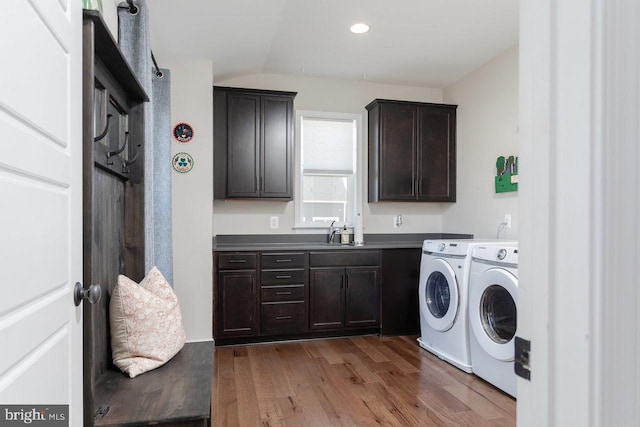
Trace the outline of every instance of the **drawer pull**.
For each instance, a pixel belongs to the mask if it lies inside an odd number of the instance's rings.
[[[293,277],[290,275],[276,275],[276,279],[290,279]]]
[[[286,316],[276,316],[276,320],[287,320],[292,319],[292,316],[290,315]]]
[[[275,262],[278,263],[290,262],[293,260],[289,259],[276,259]]]
[[[276,295],[290,295],[293,293],[290,291],[284,291],[280,292],[276,292]]]
[[[230,262],[228,263],[245,263],[247,262],[246,259],[233,259],[228,261]]]

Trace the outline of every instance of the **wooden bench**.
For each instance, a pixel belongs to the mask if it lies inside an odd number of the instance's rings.
[[[155,425],[186,426],[210,426],[211,392],[213,368],[214,347],[213,342],[188,343],[171,361],[161,367],[143,374],[132,379],[120,372],[111,370],[105,372],[96,385],[95,404],[97,411],[94,426],[136,426]]]

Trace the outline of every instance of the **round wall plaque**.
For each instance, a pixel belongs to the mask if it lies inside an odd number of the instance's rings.
[[[181,152],[174,155],[172,161],[172,165],[175,171],[182,173],[187,173],[192,170],[194,165],[194,161],[191,155],[185,152]]]
[[[180,143],[188,143],[193,139],[194,133],[193,129],[191,125],[185,122],[180,122],[174,126],[172,134],[175,140]]]

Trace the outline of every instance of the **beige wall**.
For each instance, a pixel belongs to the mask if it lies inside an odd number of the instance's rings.
[[[438,232],[442,229],[442,211],[444,204],[385,203],[367,204],[366,199],[366,176],[367,116],[365,106],[376,98],[380,98],[429,102],[442,102],[442,89],[377,84],[370,82],[268,74],[257,74],[215,82],[215,85],[274,90],[293,91],[298,93],[295,99],[294,108],[301,110],[337,112],[361,114],[363,118],[363,193],[364,205],[362,210],[365,233],[405,233]],[[294,202],[276,202],[225,201],[214,201],[213,230],[214,234],[243,234],[294,233]],[[269,228],[269,216],[279,216],[280,228],[275,230]],[[399,214],[403,215],[403,225],[399,228],[393,228],[393,217]],[[303,234],[310,230],[302,230]]]
[[[118,41],[118,28],[117,5],[125,0],[104,0],[102,2],[103,10],[102,15],[115,40]]]
[[[504,237],[517,238],[517,193],[495,195],[493,191],[494,164],[496,156],[517,152],[517,49],[514,48],[444,90],[374,84],[366,82],[262,74],[215,82],[216,85],[292,91],[298,92],[295,103],[296,109],[345,112],[362,114],[366,133],[366,105],[375,98],[382,98],[454,103],[458,103],[458,204],[366,203],[366,193],[363,212],[366,233],[469,232],[481,237],[493,237],[504,213],[512,213],[514,228],[504,233]],[[186,175],[173,174],[173,192],[174,285],[181,302],[187,335],[190,340],[209,339],[212,335],[211,327],[212,309],[211,300],[212,266],[211,235],[220,234],[293,233],[293,202],[212,201],[213,188],[212,117],[212,64],[208,62],[192,64],[166,64],[172,75],[172,122],[187,121],[193,125],[196,135],[193,142],[183,146],[173,143],[173,152],[187,151],[195,158],[194,170]],[[393,229],[392,216],[401,213],[405,224],[399,229]],[[269,229],[269,216],[280,216],[280,229]],[[366,134],[363,141],[366,147]]]
[[[514,47],[450,86],[444,89],[444,103],[459,104],[457,114],[457,203],[446,207],[443,217],[443,232],[469,232],[480,238],[495,238],[498,227],[506,214],[512,214],[512,228],[501,233],[501,238],[518,239],[518,192],[496,194],[494,188],[495,164],[497,156],[518,155],[518,48]]]
[[[194,159],[194,167],[189,173],[183,174],[172,172],[173,249],[174,273],[174,289],[179,299],[188,340],[197,340],[210,339],[212,335],[212,250],[211,244],[212,228],[212,196],[213,192],[212,143],[212,62],[205,61],[196,63],[170,66],[171,73],[172,125],[182,121],[190,123],[194,129],[194,139],[185,145],[172,141],[172,155],[181,152],[188,152]]]

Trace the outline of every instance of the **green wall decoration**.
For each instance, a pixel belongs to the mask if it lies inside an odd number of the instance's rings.
[[[495,192],[498,193],[517,191],[518,187],[518,157],[511,155],[506,158],[503,156],[499,156],[496,161],[496,166],[497,174],[495,177]]]

